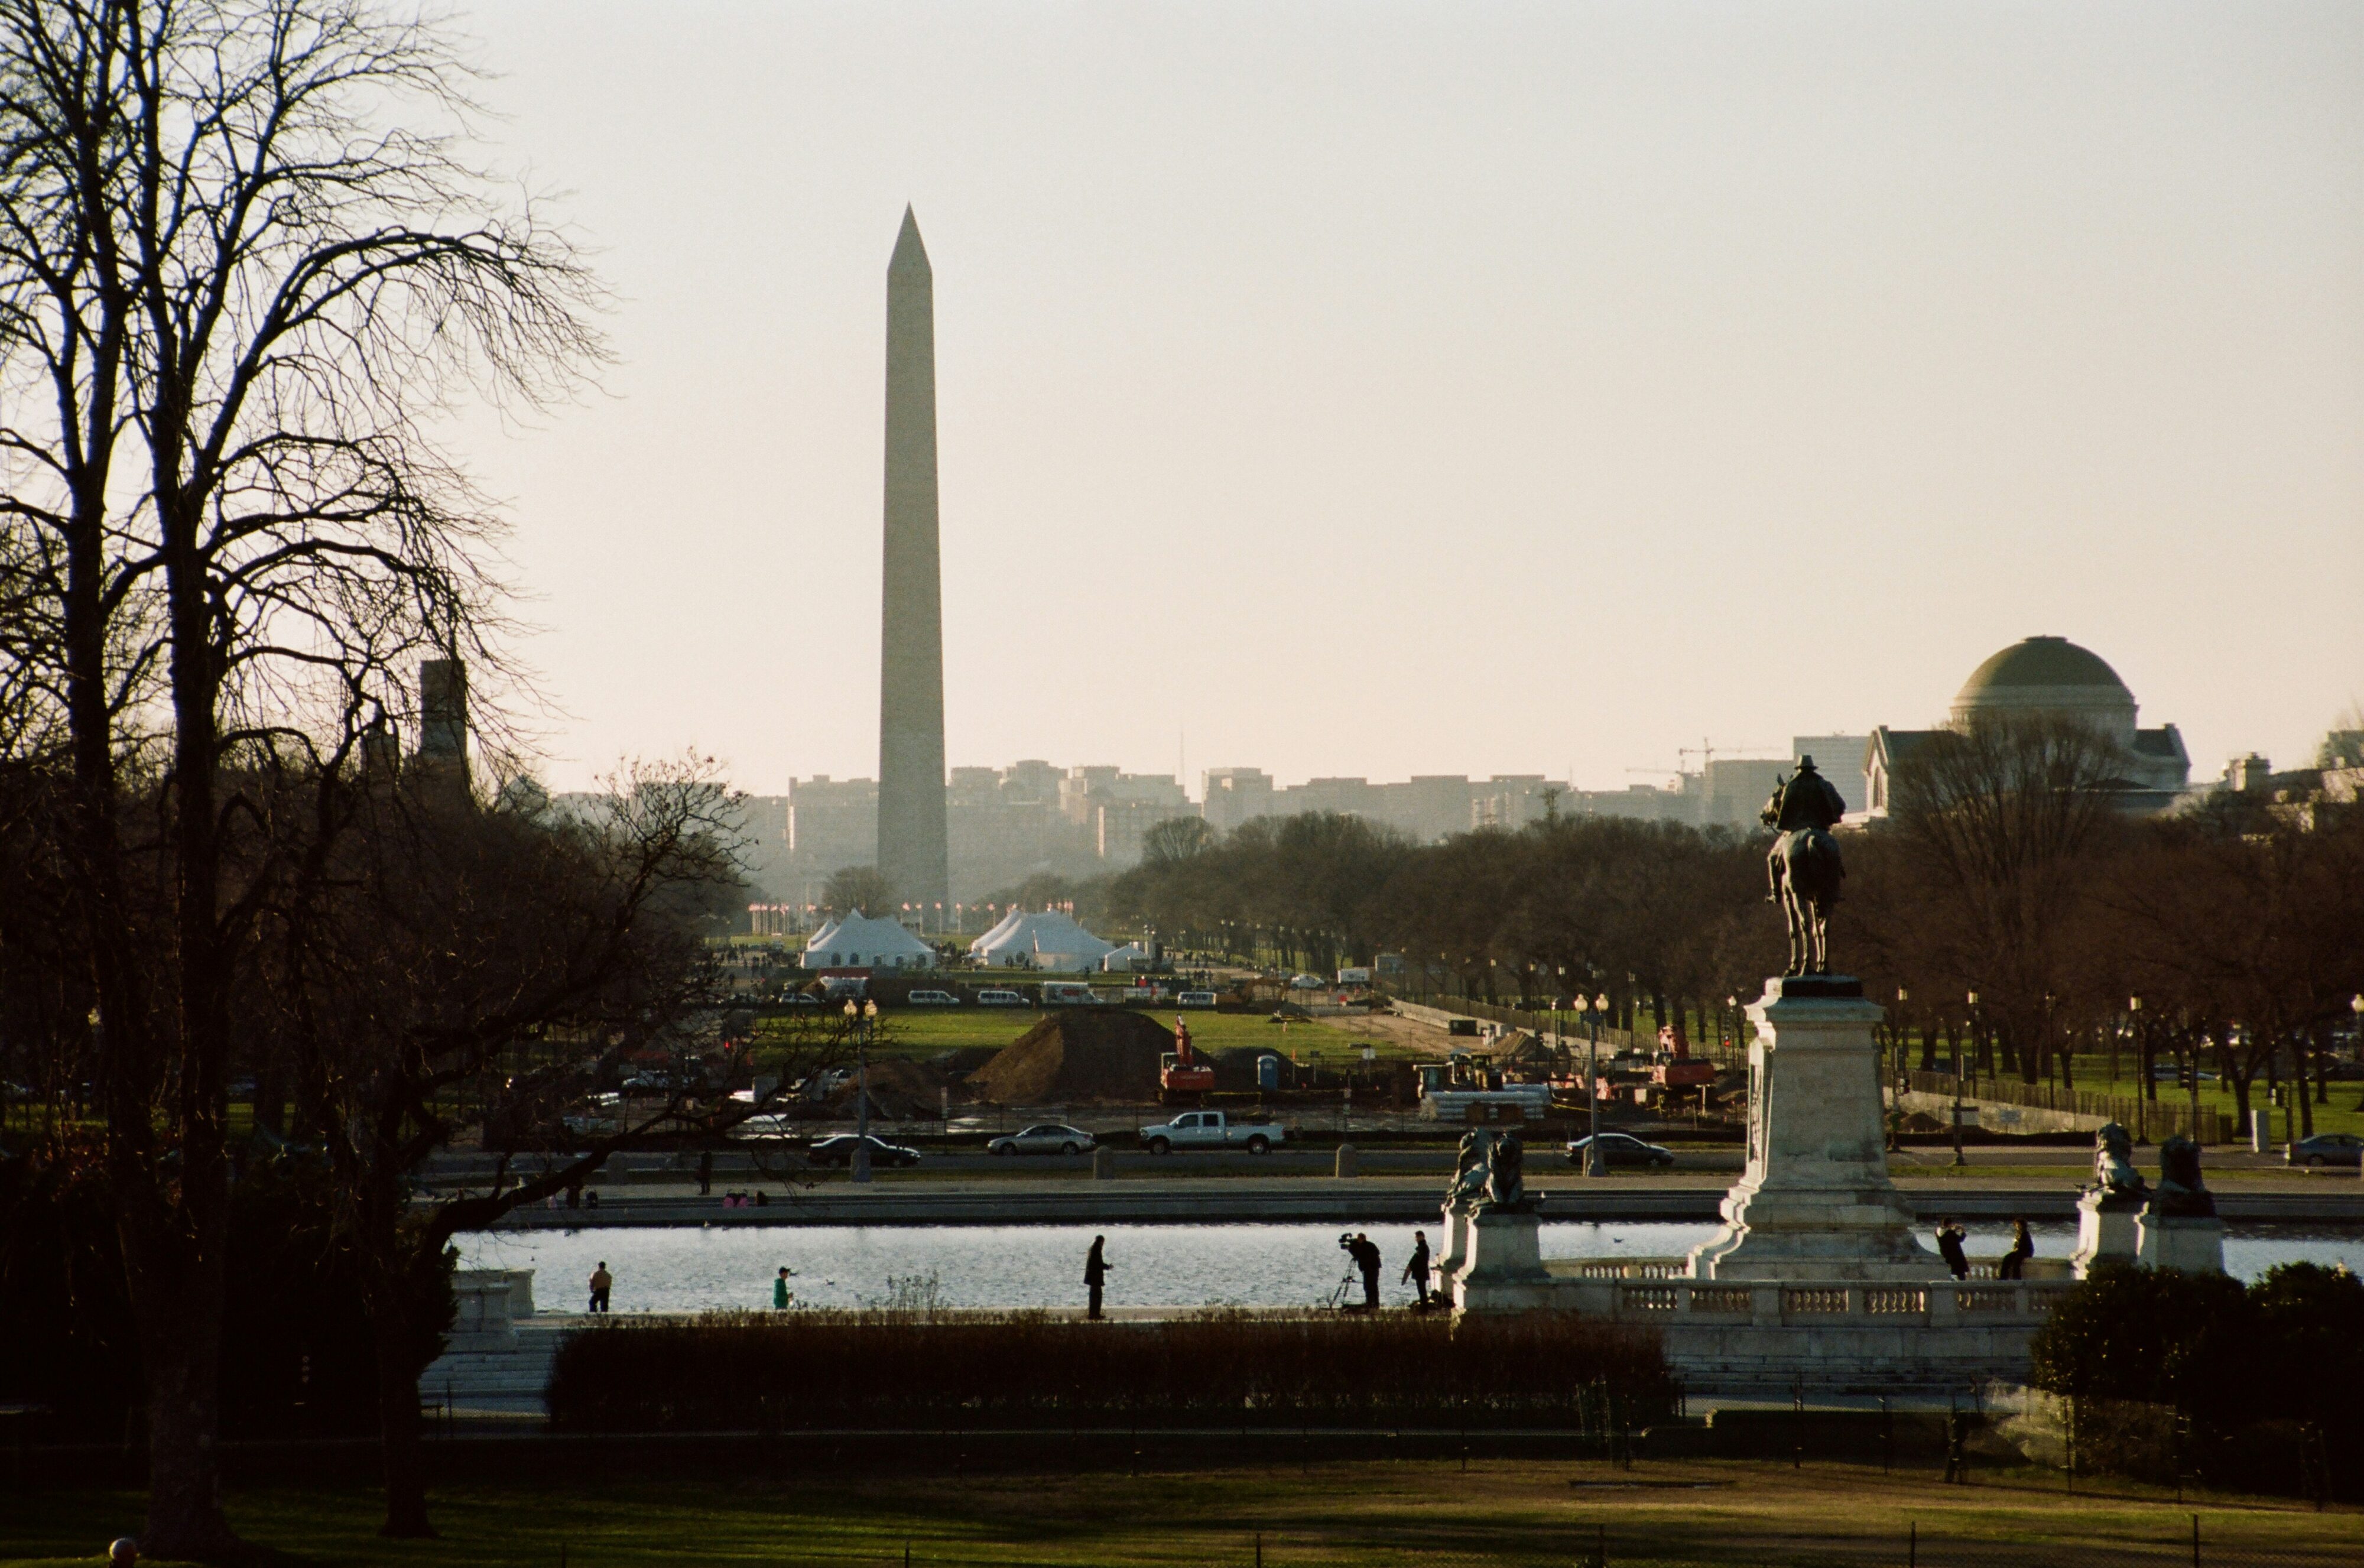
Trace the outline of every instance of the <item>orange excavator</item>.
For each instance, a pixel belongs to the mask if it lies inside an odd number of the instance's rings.
[[[1194,1097],[1213,1089],[1216,1079],[1212,1065],[1195,1052],[1186,1020],[1177,1017],[1175,1030],[1176,1051],[1161,1055],[1160,1083],[1163,1098],[1169,1102],[1187,1096]]]

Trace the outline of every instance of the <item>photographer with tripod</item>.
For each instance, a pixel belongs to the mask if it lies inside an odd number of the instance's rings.
[[[1382,1262],[1380,1251],[1365,1233],[1340,1233],[1337,1245],[1349,1255],[1349,1269],[1333,1297],[1344,1310],[1357,1309],[1343,1300],[1358,1273],[1363,1285],[1364,1300],[1359,1309],[1375,1312],[1379,1307],[1379,1277]]]

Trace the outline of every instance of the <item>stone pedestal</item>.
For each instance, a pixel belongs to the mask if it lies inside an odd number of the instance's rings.
[[[1455,1305],[1460,1310],[1482,1312],[1539,1308],[1552,1306],[1553,1289],[1540,1255],[1539,1217],[1533,1213],[1478,1213],[1467,1218],[1464,1258],[1454,1282]]]
[[[1455,1277],[1467,1257],[1467,1217],[1449,1204],[1443,1208],[1439,1246],[1435,1251],[1433,1266],[1438,1291],[1449,1300],[1453,1298]]]
[[[452,1276],[458,1312],[447,1340],[447,1354],[497,1354],[515,1351],[519,1346],[515,1318],[532,1315],[531,1286],[532,1271],[461,1270]]]
[[[1774,978],[1748,1012],[1756,1030],[1751,1045],[1747,1158],[1744,1175],[1723,1200],[1723,1229],[1689,1255],[1694,1279],[1925,1280],[1945,1277],[1944,1262],[1912,1232],[1912,1214],[1890,1180],[1886,1162],[1879,1052],[1871,1030],[1884,1014],[1848,976]]]
[[[2077,1278],[2085,1278],[2094,1264],[2105,1262],[2135,1262],[2139,1250],[2138,1224],[2141,1206],[2139,1198],[2113,1195],[2099,1190],[2086,1192],[2079,1201],[2080,1226],[2079,1243],[2070,1262]]]
[[[2168,1218],[2147,1213],[2136,1218],[2137,1244],[2135,1261],[2147,1267],[2173,1269],[2189,1273],[2223,1273],[2223,1222],[2214,1217]]]

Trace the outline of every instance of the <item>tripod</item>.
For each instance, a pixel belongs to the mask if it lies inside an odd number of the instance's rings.
[[[1347,1299],[1358,1289],[1360,1283],[1359,1266],[1350,1262],[1345,1272],[1324,1303],[1326,1309],[1362,1310],[1361,1303]]]

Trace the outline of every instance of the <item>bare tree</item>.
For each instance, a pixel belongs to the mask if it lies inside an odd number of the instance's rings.
[[[896,915],[897,893],[886,876],[874,865],[842,867],[831,874],[823,887],[822,903],[830,912],[842,917],[860,913],[879,918],[891,918]]]
[[[269,958],[259,995],[299,1070],[312,1137],[325,1146],[338,1199],[337,1237],[357,1260],[376,1351],[388,1536],[429,1536],[419,1429],[418,1380],[449,1324],[448,1253],[455,1236],[489,1226],[519,1205],[575,1187],[628,1141],[708,1138],[776,1106],[770,1094],[737,1100],[675,1075],[669,1097],[633,1115],[582,1116],[599,1074],[636,1050],[664,1045],[675,1061],[714,1062],[716,1084],[750,1076],[754,1039],[725,1033],[730,996],[702,935],[708,892],[740,886],[732,827],[738,806],[703,762],[630,770],[589,815],[482,808],[429,776],[423,788],[365,776],[337,792],[353,821],[314,840],[318,851],[266,921]],[[506,1162],[488,1183],[422,1182],[429,1160],[455,1141],[474,1119],[530,1151],[519,1174]],[[773,1041],[774,1084],[831,1060],[826,1029],[805,1023],[791,1042]]]
[[[443,30],[361,0],[0,0],[0,368],[8,417],[0,433],[9,480],[0,508],[39,634],[9,648],[11,681],[50,707],[68,740],[72,782],[61,832],[98,1018],[109,1162],[149,1394],[150,1514],[142,1548],[159,1556],[223,1557],[240,1547],[221,1513],[214,1450],[228,1177],[224,1135],[233,995],[288,851],[230,775],[289,766],[343,768],[372,708],[404,706],[393,672],[424,648],[478,655],[497,589],[482,567],[496,522],[424,421],[471,388],[531,404],[561,390],[597,347],[584,319],[594,291],[566,244],[463,157],[470,72]]]
[[[1946,908],[1923,929],[1947,938],[1954,950],[1936,961],[1978,989],[1980,1008],[2017,1051],[2022,1077],[2035,1082],[2072,979],[2068,930],[2099,856],[2120,821],[2117,798],[2123,760],[2110,738],[2084,723],[2046,717],[1992,719],[1930,736],[1898,767],[1891,816],[1913,874]]]

